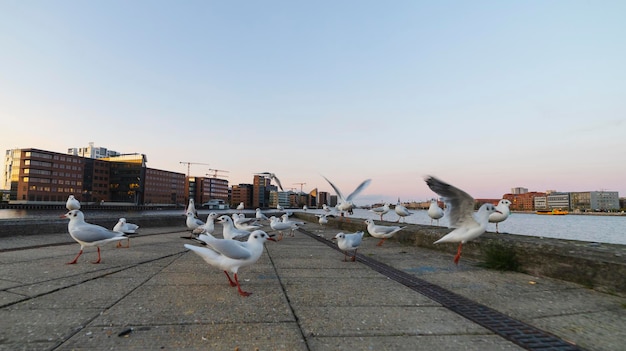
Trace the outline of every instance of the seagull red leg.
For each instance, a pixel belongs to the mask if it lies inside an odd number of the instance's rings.
[[[457,266],[459,261],[460,260],[462,248],[462,242],[460,242],[458,248],[457,253],[454,258],[454,262]]]
[[[76,264],[78,259],[82,254],[83,253],[83,249],[81,247],[81,249],[77,255],[74,259],[73,261],[65,263],[68,264]]]
[[[386,239],[387,238],[382,238],[376,246],[382,246],[382,245]]]
[[[94,264],[99,264],[101,260],[100,250],[99,245],[97,248],[98,258],[95,262],[91,262]]]
[[[352,257],[352,261],[355,262],[356,258],[357,249],[355,249]]]
[[[243,291],[240,286],[239,282],[238,281],[238,276],[236,272],[234,275],[235,280],[238,290],[238,291],[240,295],[245,297],[251,295],[251,293]]]
[[[226,275],[229,281],[231,287],[234,287],[239,285],[233,281],[227,271],[224,271],[224,272]]]

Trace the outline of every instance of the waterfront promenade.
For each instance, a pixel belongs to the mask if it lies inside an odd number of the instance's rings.
[[[585,288],[577,284],[520,273],[495,271],[481,268],[469,257],[463,257],[458,267],[452,263],[452,253],[431,250],[389,240],[381,247],[374,246],[379,240],[365,237],[356,262],[343,262],[343,255],[330,240],[340,230],[310,222],[293,237],[286,236],[281,242],[266,242],[266,251],[256,265],[240,270],[242,288],[254,293],[245,299],[229,286],[223,273],[183,247],[188,234],[181,216],[180,226],[142,227],[140,236],[132,239],[130,249],[115,249],[113,243],[102,248],[102,264],[95,265],[88,262],[96,258],[95,248],[87,248],[77,265],[66,265],[80,248],[65,232],[37,235],[3,235],[0,241],[0,321],[0,350],[339,350],[508,350],[541,349],[550,345],[556,350],[623,350],[626,344],[626,298]]]

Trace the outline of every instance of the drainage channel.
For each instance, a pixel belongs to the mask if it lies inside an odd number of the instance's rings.
[[[563,340],[552,334],[501,313],[486,306],[468,299],[444,288],[421,279],[361,254],[356,253],[357,260],[393,280],[404,285],[421,294],[439,303],[450,310],[486,328],[506,339],[528,350],[538,350],[571,351],[584,350],[579,347]],[[315,234],[299,228],[299,231],[341,252],[336,244]]]

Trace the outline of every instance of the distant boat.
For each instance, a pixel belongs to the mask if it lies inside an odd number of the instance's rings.
[[[565,210],[557,209],[553,209],[551,210],[538,210],[537,209],[536,214],[543,215],[567,215],[569,212]]]

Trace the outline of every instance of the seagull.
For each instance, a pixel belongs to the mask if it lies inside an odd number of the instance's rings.
[[[390,210],[390,205],[389,203],[385,203],[384,206],[371,209],[370,211],[376,214],[380,215],[380,219],[382,222],[383,218],[383,215],[389,212]]]
[[[398,201],[394,209],[396,213],[399,217],[397,222],[399,222],[401,218],[402,220],[403,218],[403,222],[405,222],[405,217],[413,214],[413,213],[408,211],[408,209],[401,204],[399,198]]]
[[[238,205],[236,209],[241,213],[245,208],[244,202],[240,202],[240,204]]]
[[[258,261],[263,252],[264,244],[266,240],[276,241],[262,230],[257,230],[252,232],[246,242],[241,242],[232,240],[216,238],[210,235],[202,234],[198,238],[205,243],[208,247],[201,247],[188,244],[185,244],[184,247],[194,252],[205,260],[209,264],[223,270],[227,277],[231,286],[237,288],[240,295],[245,297],[251,294],[242,290],[238,280],[238,272],[239,268],[246,267],[251,265]],[[229,271],[234,274],[234,281],[230,278]]]
[[[474,200],[470,195],[463,191],[432,176],[428,176],[425,180],[430,189],[442,197],[448,209],[449,221],[450,227],[457,228],[433,243],[456,242],[460,242],[453,262],[458,265],[462,250],[462,245],[467,242],[476,238],[485,232],[488,220],[490,214],[498,211],[493,204],[488,203],[481,206],[475,216],[474,213]]]
[[[201,226],[205,225],[205,223],[199,219],[195,217],[194,213],[192,212],[187,212],[186,215],[186,227],[192,231],[196,229]]]
[[[195,207],[195,203],[193,198],[191,198],[190,197],[188,206],[186,212],[186,213],[190,212],[193,213],[194,217],[198,218],[197,217],[197,215],[198,213]]]
[[[354,204],[351,200],[355,197],[369,185],[372,179],[368,179],[364,181],[350,194],[344,198],[340,190],[331,182],[325,177],[323,178],[329,183],[336,193],[338,197],[340,202],[337,206],[337,209],[343,212],[345,211],[350,212],[354,208]]]
[[[140,227],[136,224],[128,223],[125,218],[120,218],[115,226],[114,225],[113,231],[118,232],[124,234],[135,234],[137,229]],[[130,247],[130,242],[128,237],[127,239],[127,244],[126,248]],[[118,247],[122,247],[120,241],[118,241],[117,246]]]
[[[284,208],[279,204],[278,203],[276,207],[278,211],[283,212],[284,210]]]
[[[294,236],[294,231],[299,228],[298,227],[296,223],[291,221],[287,222],[283,222],[275,216],[271,216],[270,219],[270,227],[274,230],[279,232],[279,241],[282,240],[283,236],[283,232],[282,231],[290,229],[289,230],[291,231],[290,236]]]
[[[308,208],[305,204],[303,207],[303,211],[305,212],[309,209]]]
[[[438,205],[437,200],[433,199],[432,199],[428,210],[428,214],[431,219],[431,226],[433,221],[433,220],[437,220],[437,225],[439,225],[439,219],[443,217],[444,215],[444,211]]]
[[[267,216],[264,214],[262,212],[260,208],[258,208],[256,209],[256,213],[255,215],[256,219],[261,220],[269,220]]]
[[[301,221],[292,221],[289,219],[289,215],[290,214],[286,213],[281,216],[282,222],[287,223],[295,223],[297,225],[304,225],[305,223]]]
[[[328,223],[328,219],[326,214],[320,214],[316,215],[319,218],[318,221],[318,222],[322,227]]]
[[[69,195],[66,204],[66,209],[67,207],[68,211],[75,210],[79,210],[81,207],[80,202],[73,196],[75,195]]]
[[[263,172],[259,173],[255,173],[258,175],[262,175],[275,181],[282,192],[283,191],[284,191],[280,181],[276,176],[274,173],[266,172]]]
[[[368,219],[364,222],[367,224],[367,227],[368,232],[371,236],[382,239],[378,242],[377,246],[381,246],[385,240],[393,236],[397,232],[406,227],[394,226],[390,226],[376,225],[373,219]]]
[[[214,220],[219,216],[214,212],[212,212],[207,215],[207,219],[206,222],[202,225],[199,226],[191,232],[194,234],[200,234],[204,233],[213,234],[213,233],[215,229]]]
[[[342,232],[337,234],[332,240],[337,240],[338,247],[344,251],[344,263],[346,260],[348,250],[354,250],[351,260],[353,263],[356,259],[356,254],[357,250],[361,243],[364,232],[360,231],[355,233],[349,234],[345,234]]]
[[[104,244],[108,242],[117,241],[126,239],[123,233],[115,232],[101,226],[88,223],[85,222],[83,211],[77,210],[72,210],[59,217],[69,219],[68,230],[71,237],[81,245],[80,251],[72,261],[66,264],[76,264],[78,259],[83,252],[85,246],[97,246],[98,258],[94,263],[95,264],[100,263],[101,259],[100,250],[100,245]]]
[[[238,229],[243,230],[249,231],[249,232],[262,228],[262,225],[260,225],[256,222],[256,218],[247,218],[244,216],[246,215],[233,213],[232,216],[234,226]]]
[[[228,215],[223,215],[218,218],[218,220],[223,226],[223,239],[242,239],[247,237],[250,233],[249,231],[238,229],[234,226],[232,219]]]
[[[329,213],[331,212],[331,208],[326,204],[323,204],[322,207],[325,212]]]
[[[510,214],[510,210],[509,206],[511,205],[511,201],[510,201],[506,199],[501,199],[496,207],[496,208],[500,213],[496,212],[489,215],[489,222],[492,223],[496,223],[496,233],[499,233],[498,227],[498,223],[503,221],[507,219]]]

